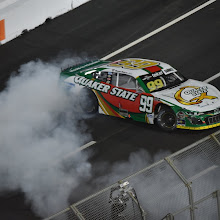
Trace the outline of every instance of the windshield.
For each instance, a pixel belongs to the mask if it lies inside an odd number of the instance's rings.
[[[186,80],[187,79],[180,74],[176,72],[165,74],[161,71],[162,72],[158,72],[151,74],[140,76],[141,79],[150,92],[154,92],[169,88],[173,87],[178,85]]]

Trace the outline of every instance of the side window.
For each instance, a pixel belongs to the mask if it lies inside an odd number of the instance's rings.
[[[121,87],[129,89],[133,89],[136,90],[136,79],[133,77],[128,75],[122,74],[120,74],[119,77],[119,81],[118,86]]]
[[[118,74],[114,72],[113,72],[111,76],[111,82],[110,83],[115,86],[119,85],[118,84],[118,79],[117,78]]]

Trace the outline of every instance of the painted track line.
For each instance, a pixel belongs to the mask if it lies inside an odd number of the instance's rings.
[[[79,152],[84,150],[97,143],[96,141],[90,141],[90,142],[78,148],[72,152],[68,153],[68,154],[61,158],[61,160],[55,162],[65,161],[63,160],[65,160],[72,157]]]
[[[74,153],[84,150],[89,147],[97,143],[96,141],[90,141],[90,142],[76,149],[73,153]]]
[[[184,19],[188,17],[202,9],[213,3],[217,1],[218,0],[210,0],[205,3],[199,6],[183,15],[172,21],[166,24],[142,37],[123,47],[117,50],[102,58],[100,59],[102,60],[106,60],[128,49],[143,41],[160,32],[175,24]]]
[[[208,83],[218,78],[219,76],[220,78],[220,72],[216,74],[209,78],[205,80],[203,81],[207,83]]]

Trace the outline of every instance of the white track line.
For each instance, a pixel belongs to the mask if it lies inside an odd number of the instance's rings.
[[[74,152],[78,152],[83,150],[97,143],[96,141],[90,141],[90,142],[76,149]]]
[[[204,81],[204,82],[208,83],[214,80],[219,77],[220,77],[220,72],[211,77],[205,80]]]
[[[77,153],[84,150],[89,147],[97,143],[96,141],[90,141],[90,142],[78,148],[72,152],[71,152],[63,157],[58,161],[63,161],[67,159],[72,157],[73,156]]]
[[[205,3],[199,6],[185,14],[170,22],[157,29],[146,35],[125,46],[106,56],[100,59],[102,60],[106,60],[126,50],[143,41],[160,32],[173,25],[187,17],[188,17],[193,14],[206,7],[211,4],[215,2],[217,0],[210,0]]]

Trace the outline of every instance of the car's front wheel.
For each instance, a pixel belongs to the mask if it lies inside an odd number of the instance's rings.
[[[166,106],[162,107],[158,113],[157,118],[157,125],[161,128],[166,131],[172,131],[176,129],[177,119],[176,120],[176,115],[172,109],[168,107],[164,107]]]
[[[81,93],[80,91],[79,102],[81,109],[84,113],[91,114],[96,113],[98,110],[98,103],[97,99],[95,95],[91,90],[87,89],[82,89]]]

